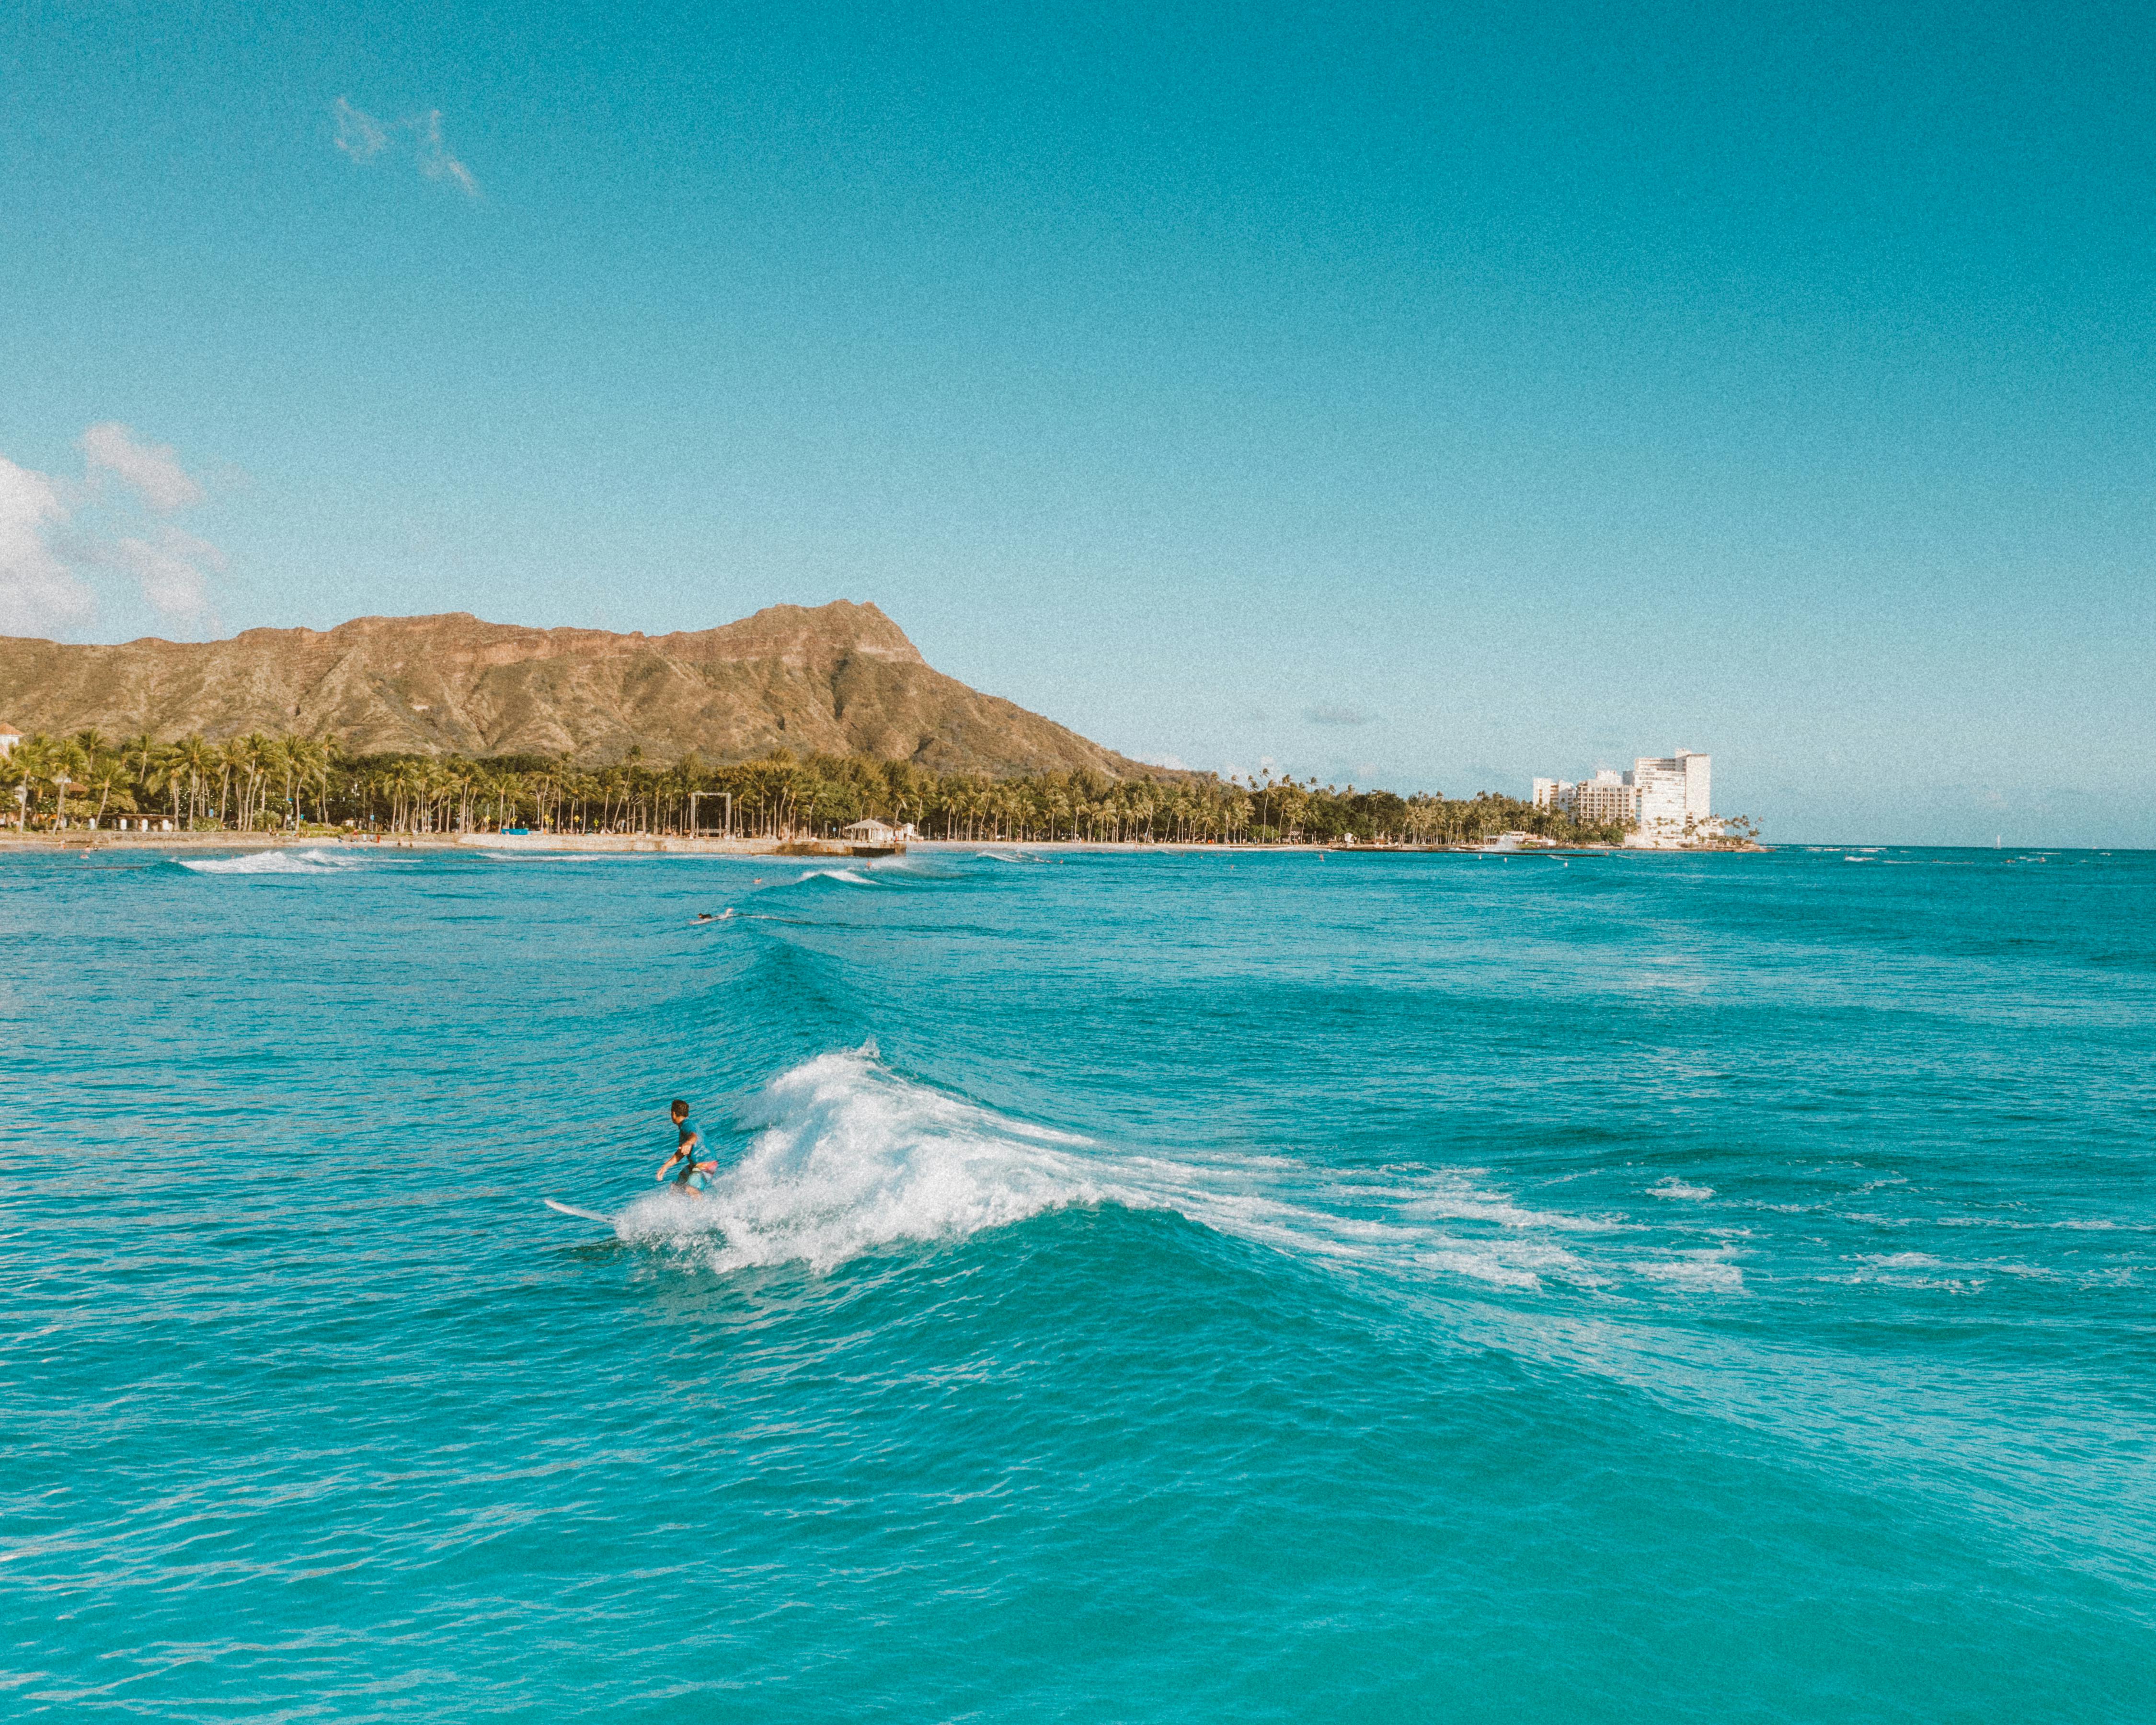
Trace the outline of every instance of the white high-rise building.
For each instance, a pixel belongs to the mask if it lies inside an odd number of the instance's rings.
[[[1676,844],[1702,834],[1711,824],[1711,757],[1681,748],[1671,757],[1638,757],[1630,778],[1639,797],[1638,823],[1641,840],[1651,844]]]
[[[1671,757],[1638,757],[1630,773],[1601,768],[1591,780],[1571,782],[1538,778],[1532,782],[1535,806],[1558,810],[1584,824],[1614,822],[1634,829],[1627,843],[1650,847],[1681,845],[1690,839],[1708,836],[1716,831],[1711,811],[1711,757],[1681,748]]]

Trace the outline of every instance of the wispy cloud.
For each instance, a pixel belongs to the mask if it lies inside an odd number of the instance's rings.
[[[87,540],[71,548],[80,561],[120,571],[136,580],[145,599],[162,614],[176,621],[194,621],[209,609],[208,577],[226,568],[226,558],[215,545],[171,526],[160,524],[149,536],[124,536],[110,540]]]
[[[138,442],[129,427],[116,422],[102,422],[89,427],[77,441],[93,479],[100,470],[110,472],[136,491],[146,507],[164,514],[202,502],[207,495],[200,484],[183,470],[172,447]]]
[[[357,162],[369,162],[388,146],[388,135],[381,124],[352,104],[346,97],[340,96],[332,107],[336,124],[335,146]]]
[[[412,130],[421,172],[429,179],[451,181],[471,198],[480,194],[476,180],[465,163],[448,153],[442,141],[440,110],[430,110],[427,115],[413,117],[404,123]]]
[[[83,622],[95,613],[95,593],[71,572],[49,543],[49,533],[65,522],[68,513],[52,480],[0,456],[0,634],[37,635]]]
[[[478,198],[480,190],[475,177],[465,163],[448,151],[443,136],[441,111],[436,109],[388,123],[377,120],[341,95],[331,107],[336,124],[335,146],[355,162],[367,164],[392,148],[400,136],[408,141],[412,157],[422,176],[430,180],[453,184],[470,198]]]
[[[1372,722],[1375,716],[1359,708],[1328,705],[1317,705],[1305,709],[1303,717],[1310,723],[1326,726],[1357,726]]]
[[[165,521],[151,519],[204,502],[208,490],[186,470],[172,447],[140,441],[123,424],[104,422],[89,427],[77,441],[85,465],[81,480],[56,480],[0,458],[0,634],[49,635],[85,624],[98,614],[99,589],[82,578],[85,572],[110,571],[131,579],[149,606],[174,622],[195,622],[211,612],[211,578],[227,566],[219,547]],[[102,483],[108,475],[121,481],[120,490]]]

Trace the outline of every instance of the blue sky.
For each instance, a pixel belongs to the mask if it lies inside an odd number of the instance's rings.
[[[0,629],[105,640],[457,608],[506,621],[662,630],[711,625],[772,603],[875,600],[946,670],[1137,755],[1468,793],[1688,747],[1715,754],[1717,803],[1789,839],[2156,845],[2152,324],[2156,324],[2156,30],[2146,9],[1656,5],[275,8],[28,5],[0,23]]]

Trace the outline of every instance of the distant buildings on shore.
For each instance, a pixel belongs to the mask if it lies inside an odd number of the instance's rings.
[[[1584,824],[1614,823],[1628,828],[1626,844],[1644,848],[1671,848],[1717,835],[1720,829],[1711,810],[1711,757],[1681,748],[1670,757],[1638,757],[1629,773],[1602,768],[1592,779],[1573,782],[1537,778],[1533,782],[1533,804],[1561,812]]]

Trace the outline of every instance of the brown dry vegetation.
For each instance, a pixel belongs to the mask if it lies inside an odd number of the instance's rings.
[[[692,753],[715,763],[762,758],[776,749],[909,762],[936,772],[991,775],[1088,769],[1120,778],[1137,764],[1009,701],[979,693],[929,667],[906,634],[874,605],[839,601],[814,608],[778,605],[718,629],[653,636],[488,624],[466,614],[356,619],[329,630],[254,629],[224,641],[185,644],[150,638],[110,646],[0,637],[0,715],[28,732],[221,740],[255,732],[323,737],[351,755],[534,755],[602,766],[639,748],[644,759],[667,762]]]

